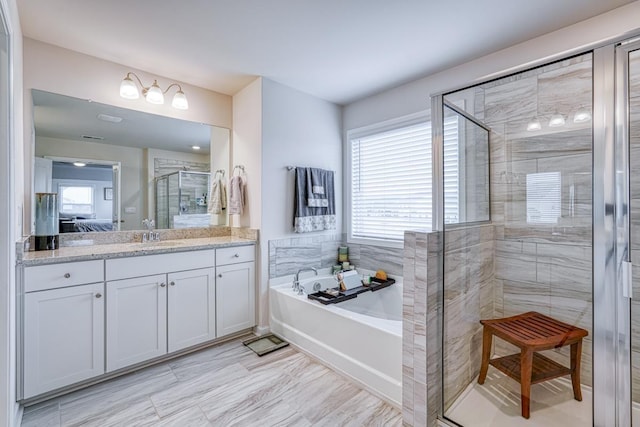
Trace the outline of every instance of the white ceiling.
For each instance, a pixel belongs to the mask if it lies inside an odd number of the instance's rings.
[[[632,2],[628,0],[279,0],[102,0],[19,0],[18,4],[23,32],[25,36],[226,94],[233,95],[258,75],[336,103],[344,104],[558,29]]]

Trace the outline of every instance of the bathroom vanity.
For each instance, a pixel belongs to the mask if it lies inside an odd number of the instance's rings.
[[[26,252],[17,267],[22,280],[21,301],[19,305],[20,339],[18,390],[20,401],[33,400],[113,376],[159,360],[163,360],[212,343],[255,326],[255,241],[231,236],[174,240],[144,244],[138,243],[65,247],[55,251]]]

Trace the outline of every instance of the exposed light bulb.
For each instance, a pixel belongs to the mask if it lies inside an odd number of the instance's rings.
[[[532,119],[527,125],[527,131],[536,131],[541,130],[542,127],[540,121],[536,118]]]
[[[86,166],[86,163],[82,162],[74,162],[73,165],[77,167],[82,167]]]
[[[154,104],[164,104],[164,96],[161,89],[158,85],[157,80],[154,80],[154,82],[148,90],[146,94],[146,98],[147,102]]]
[[[120,96],[126,99],[139,99],[139,92],[137,87],[134,81],[127,75],[122,81],[120,87]]]
[[[573,121],[575,123],[582,123],[591,120],[591,114],[588,110],[584,109],[586,110],[579,110],[575,113]]]
[[[172,102],[172,106],[177,109],[186,110],[188,109],[188,102],[186,97],[183,91],[182,90],[178,90],[174,96]]]
[[[552,127],[559,127],[565,125],[565,120],[564,116],[558,113],[557,113],[550,117],[549,126]]]
[[[201,147],[197,145],[193,145],[191,148],[194,150],[200,150]]]

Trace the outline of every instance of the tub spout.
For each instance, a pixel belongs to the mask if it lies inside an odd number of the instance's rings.
[[[299,279],[299,275],[301,272],[308,271],[313,271],[316,277],[318,274],[317,269],[313,267],[305,267],[300,269],[299,269],[295,275],[294,281],[293,284],[293,289],[298,295],[302,295],[303,291],[300,286]]]

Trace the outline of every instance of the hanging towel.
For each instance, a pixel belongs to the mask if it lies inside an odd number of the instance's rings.
[[[315,168],[306,168],[306,184],[307,206],[312,207],[328,207],[329,203],[325,190],[327,175],[331,171]]]
[[[322,170],[322,185],[324,188],[324,195],[327,202],[325,206],[318,207],[309,205],[309,200],[308,195],[314,191],[308,185],[312,185],[309,168],[300,167],[296,167],[295,181],[294,212],[294,231],[298,233],[336,229],[335,203],[334,188],[334,171]],[[319,200],[317,197],[312,200]]]
[[[237,214],[242,215],[244,211],[245,201],[246,179],[243,175],[237,175],[232,177],[231,178],[229,184],[229,207],[228,214]]]
[[[222,210],[226,209],[226,189],[224,181],[222,177],[217,173],[213,180],[209,195],[209,201],[207,209],[207,212],[211,214],[221,214]]]

